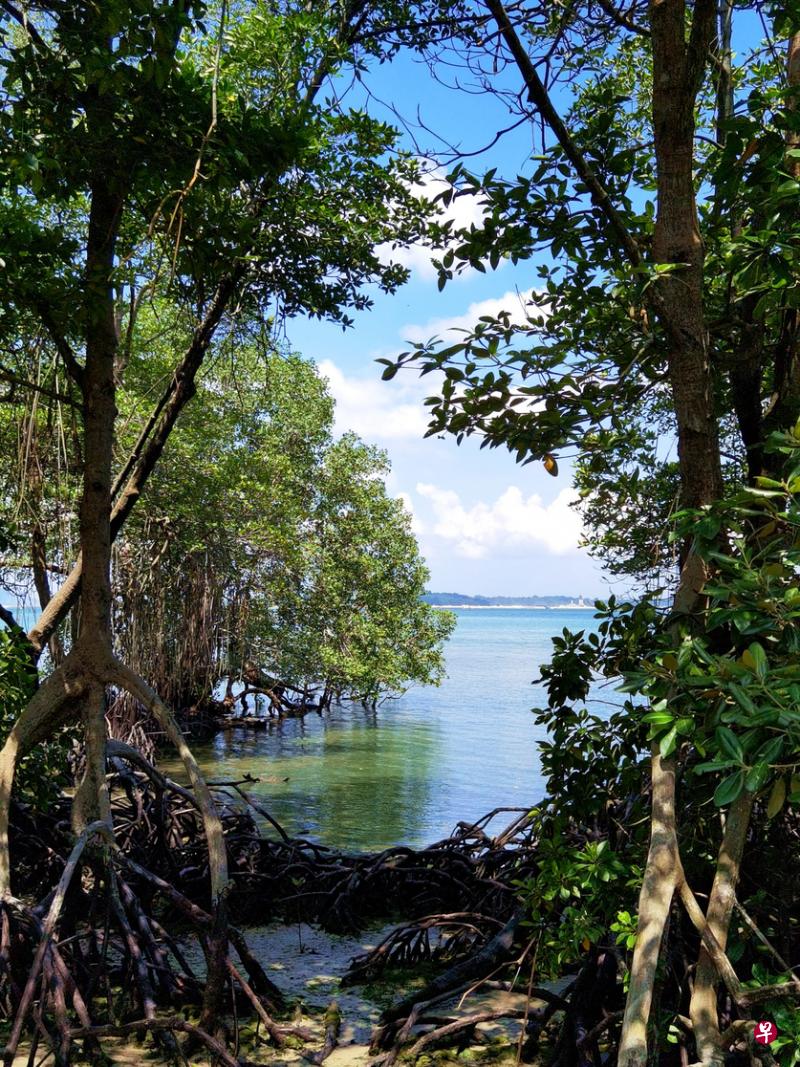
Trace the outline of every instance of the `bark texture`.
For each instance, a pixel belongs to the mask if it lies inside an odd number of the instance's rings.
[[[683,0],[650,0],[650,19],[653,59],[653,121],[657,174],[657,211],[653,245],[654,263],[667,269],[658,283],[667,323],[668,369],[678,429],[678,448],[683,506],[698,508],[722,496],[721,466],[703,292],[704,251],[698,223],[694,183],[695,104],[715,34],[716,6],[713,0],[700,0],[695,4],[690,34],[686,36],[686,6]],[[651,840],[639,903],[639,931],[635,948],[618,1060],[620,1067],[645,1067],[648,1061],[648,1028],[657,963],[673,897],[683,880],[675,823],[675,759],[664,760],[654,750],[651,766],[652,791]],[[685,560],[674,608],[682,614],[691,614],[699,602],[705,578],[704,564],[690,553]]]

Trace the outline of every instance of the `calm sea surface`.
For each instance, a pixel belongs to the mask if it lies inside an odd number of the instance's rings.
[[[331,713],[274,723],[266,730],[234,729],[218,735],[212,743],[194,748],[204,771],[215,780],[241,777],[245,772],[263,779],[259,784],[247,787],[288,830],[340,848],[372,850],[400,843],[419,846],[446,836],[459,820],[474,820],[497,806],[533,806],[545,792],[535,745],[539,736],[530,709],[545,700],[542,687],[532,685],[540,664],[550,658],[550,637],[564,629],[594,629],[591,610],[472,609],[457,611],[458,624],[447,646],[447,678],[440,687],[416,687],[401,698],[384,702],[374,713],[351,705],[332,708]],[[616,694],[607,689],[597,695],[614,702]],[[179,774],[177,764],[161,764]]]
[[[440,687],[415,687],[399,699],[386,701],[374,712],[350,704],[333,708],[329,713],[271,723],[265,730],[233,729],[220,734],[211,743],[193,746],[204,772],[215,781],[253,775],[262,781],[247,787],[289,831],[339,848],[373,850],[395,844],[424,845],[447,835],[459,820],[473,821],[497,806],[533,806],[545,794],[535,742],[541,737],[529,709],[545,701],[543,687],[531,684],[551,652],[551,637],[564,629],[594,629],[596,624],[589,610],[470,609],[456,611],[458,624],[446,648],[447,677]],[[618,698],[611,687],[597,693],[599,713]],[[180,763],[161,757],[160,766],[183,779]]]

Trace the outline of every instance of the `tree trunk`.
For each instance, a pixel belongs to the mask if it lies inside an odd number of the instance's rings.
[[[118,344],[112,278],[116,240],[122,203],[121,193],[111,189],[107,179],[99,178],[92,189],[87,248],[86,286],[84,312],[86,323],[86,359],[84,377],[84,452],[83,493],[80,508],[80,537],[83,577],[79,647],[92,665],[96,662],[101,676],[111,653],[111,592],[110,575],[111,553],[110,521],[111,509],[111,477],[116,409],[115,362]]]
[[[703,245],[699,230],[694,187],[694,108],[715,31],[716,4],[711,0],[697,0],[690,35],[686,40],[686,8],[684,0],[651,0],[650,15],[653,57],[653,119],[657,172],[657,212],[653,244],[654,263],[672,268],[658,282],[669,345],[668,368],[678,428],[678,448],[683,506],[697,508],[715,501],[722,495],[722,477],[703,296]],[[618,1059],[619,1067],[646,1067],[648,1043],[647,1030],[659,953],[674,893],[682,878],[675,821],[675,759],[663,759],[655,749],[652,758],[653,799],[651,839],[639,902],[639,924]],[[675,609],[689,613],[696,607],[706,576],[701,560],[685,555]]]
[[[143,432],[131,456],[113,485],[112,496],[118,494],[110,519],[110,540],[114,540],[138,500],[180,414],[195,392],[195,378],[225,310],[245,272],[244,267],[238,267],[222,280],[213,299],[171,381]],[[28,633],[28,637],[38,656],[53,633],[81,595],[85,571],[85,562],[82,551],[66,579]]]
[[[653,242],[654,263],[677,268],[658,282],[671,333],[668,368],[678,427],[678,441],[683,507],[700,507],[720,497],[723,488],[703,295],[703,271],[704,251],[698,223],[694,184],[694,108],[702,74],[714,35],[715,4],[707,0],[696,3],[690,42],[685,41],[685,3],[681,0],[652,0],[651,9],[654,79],[652,112],[657,168],[657,213]]]
[[[735,893],[750,820],[754,797],[749,791],[744,791],[728,811],[713,884],[706,913],[706,923],[723,951],[726,946],[731,915],[735,901]],[[724,1050],[721,1045],[717,1003],[718,971],[706,947],[701,945],[691,997],[690,1012],[699,1063],[720,1066],[724,1063]]]

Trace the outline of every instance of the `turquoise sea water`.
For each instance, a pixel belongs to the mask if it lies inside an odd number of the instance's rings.
[[[534,806],[545,794],[535,742],[541,737],[529,709],[545,701],[542,687],[531,684],[551,652],[551,637],[564,629],[593,629],[596,624],[589,610],[480,609],[456,610],[458,624],[446,648],[447,677],[440,687],[415,687],[399,699],[387,700],[374,712],[350,704],[333,708],[329,713],[271,723],[267,729],[235,728],[194,749],[206,774],[214,780],[237,779],[248,773],[262,780],[248,788],[291,833],[300,834],[339,848],[371,850],[395,844],[424,845],[447,835],[459,820],[473,821],[497,806]],[[620,699],[611,687],[596,692],[598,713]],[[164,755],[160,762],[165,771],[183,779],[182,765]]]
[[[458,625],[447,647],[447,680],[438,688],[413,688],[401,698],[384,702],[375,712],[348,705],[334,708],[327,715],[273,723],[267,730],[231,729],[195,750],[205,772],[214,779],[238,778],[246,772],[263,779],[249,788],[288,830],[340,848],[372,850],[399,843],[419,846],[446,836],[459,820],[475,820],[496,806],[533,806],[545,793],[536,748],[538,734],[530,708],[545,700],[542,687],[531,685],[541,663],[550,657],[550,638],[564,627],[588,630],[596,625],[589,610],[470,609],[457,611]],[[612,690],[596,694],[604,701],[616,701]]]

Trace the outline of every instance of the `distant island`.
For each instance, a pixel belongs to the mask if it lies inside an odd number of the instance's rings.
[[[474,596],[457,593],[443,592],[426,592],[421,599],[432,606],[447,608],[522,608],[549,609],[567,608],[578,609],[590,609],[594,607],[593,599],[585,600],[583,596],[571,597],[562,595],[542,596]]]

